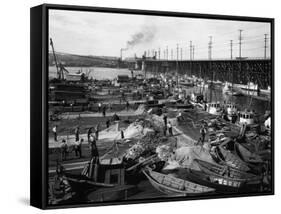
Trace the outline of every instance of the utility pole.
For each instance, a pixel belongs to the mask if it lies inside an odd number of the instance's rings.
[[[267,38],[268,34],[264,34],[264,56],[265,60],[267,56],[266,57],[267,53],[266,55],[267,45]]]
[[[178,59],[179,54],[178,56],[179,52],[179,45],[177,43],[176,48],[176,56],[178,58],[176,58],[178,62],[179,57]]]
[[[242,51],[241,53],[242,49],[241,51],[242,41],[242,31],[244,31],[240,29],[239,32],[239,56],[240,60],[242,56]]]
[[[183,50],[184,49],[180,48],[181,57],[181,61],[183,58]]]
[[[159,47],[158,52],[158,59],[160,60],[161,49]]]
[[[190,51],[190,60],[192,60],[192,41],[190,41],[190,47],[189,45]]]
[[[193,52],[192,54],[192,58],[194,61],[195,49],[195,45],[193,45],[192,52]]]
[[[233,59],[233,40],[230,40],[230,58]]]
[[[210,42],[209,40],[208,47],[208,57],[210,61],[212,58],[212,36],[209,36]]]
[[[166,46],[166,57],[168,61],[168,46]]]

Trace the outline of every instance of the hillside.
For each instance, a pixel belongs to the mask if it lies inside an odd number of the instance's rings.
[[[118,57],[100,56],[84,56],[68,54],[59,54],[57,53],[56,55],[59,62],[62,62],[65,66],[70,67],[85,67],[89,66],[102,67],[118,67],[120,63],[120,61]],[[55,65],[53,53],[49,53],[49,64],[50,66]],[[125,65],[121,66],[124,67],[124,66]]]

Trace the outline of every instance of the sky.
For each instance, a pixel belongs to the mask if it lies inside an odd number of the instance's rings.
[[[123,57],[132,57],[136,54],[139,58],[145,51],[151,55],[152,50],[160,51],[160,58],[164,58],[164,51],[168,46],[169,59],[171,59],[171,52],[173,52],[173,59],[176,59],[178,46],[178,59],[190,59],[190,40],[194,48],[194,59],[208,59],[208,45],[211,35],[212,39],[212,58],[230,58],[231,53],[230,48],[230,40],[233,40],[233,58],[239,56],[239,29],[242,29],[242,57],[264,57],[264,34],[268,34],[267,46],[270,46],[270,23],[220,20],[153,16],[126,14],[121,14],[94,12],[58,10],[49,10],[49,37],[54,41],[55,51],[66,53],[84,55],[107,56],[120,56],[120,49],[126,49],[123,53]],[[271,49],[267,48],[267,55],[268,57]]]

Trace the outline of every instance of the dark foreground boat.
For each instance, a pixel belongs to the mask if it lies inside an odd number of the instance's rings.
[[[232,192],[230,193],[244,192],[251,191],[251,186],[254,189],[255,186],[260,183],[259,181],[255,181],[247,182],[240,179],[232,179],[217,175],[209,174],[203,173],[205,172],[189,169],[187,169],[187,179],[188,179],[193,182],[216,189],[216,192],[221,193],[227,193]]]
[[[263,161],[261,157],[257,154],[251,152],[240,144],[239,143],[235,143],[234,147],[235,149],[235,153],[244,161],[249,163],[256,164],[263,163]]]
[[[143,171],[143,172],[145,176],[150,180],[151,185],[159,191],[168,195],[187,196],[191,196],[204,194],[213,192],[216,190],[215,189],[197,184],[189,181],[174,177],[170,175],[168,175],[153,171],[151,169],[147,168]]]
[[[241,171],[250,171],[250,169],[248,165],[236,155],[234,154],[230,151],[220,146],[217,146],[213,152],[211,154],[214,159],[220,164],[223,164],[237,169]]]
[[[207,162],[202,160],[196,159],[194,159],[194,162],[196,162],[201,170],[205,173],[223,178],[234,181],[257,181],[261,180],[261,177],[253,174],[241,171],[238,170],[232,167],[224,165],[220,165]]]

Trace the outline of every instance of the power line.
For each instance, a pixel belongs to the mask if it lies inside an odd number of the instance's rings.
[[[230,40],[230,58],[233,59],[233,40]]]
[[[242,52],[241,48],[242,42],[242,31],[244,31],[240,29],[239,32],[239,57],[241,60],[242,53],[240,52]]]
[[[209,40],[208,47],[208,57],[210,61],[212,58],[212,36],[209,36],[210,42]]]
[[[195,45],[193,45],[192,52],[193,50],[193,55],[192,53],[193,57],[192,57],[194,61],[195,49]]]
[[[264,57],[266,60],[266,56],[267,42],[267,34],[264,34]]]
[[[190,60],[192,60],[192,41],[190,41],[190,47],[189,45],[190,51]]]

